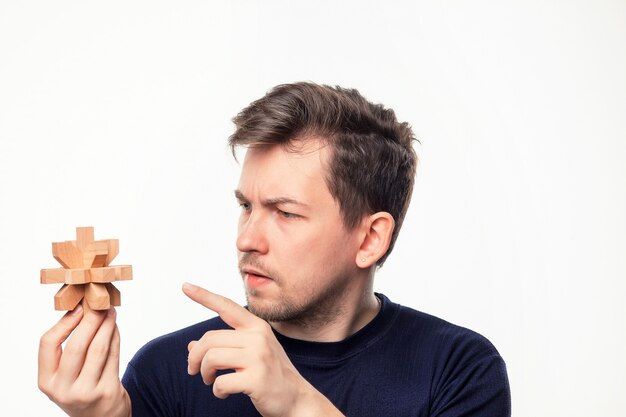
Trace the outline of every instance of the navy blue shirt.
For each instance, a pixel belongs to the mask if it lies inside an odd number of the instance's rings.
[[[510,390],[504,361],[491,343],[479,334],[424,313],[394,303],[379,293],[382,304],[380,313],[360,331],[340,342],[308,342],[289,338],[275,332],[277,338],[298,371],[348,417],[392,417],[415,416],[460,417],[471,416],[508,417],[511,413]],[[224,400],[214,397],[211,386],[205,386],[200,375],[192,376],[187,375],[187,346],[190,341],[200,339],[206,331],[230,328],[218,317],[153,340],[139,350],[129,364],[122,381],[131,398],[133,417],[194,417],[229,416],[238,417],[259,416],[250,399],[244,394],[233,395]]]

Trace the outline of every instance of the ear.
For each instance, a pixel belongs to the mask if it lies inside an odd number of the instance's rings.
[[[363,238],[356,257],[356,265],[360,268],[366,269],[374,265],[387,252],[395,225],[394,217],[386,212],[379,212],[371,215],[364,219],[362,226],[364,231]]]

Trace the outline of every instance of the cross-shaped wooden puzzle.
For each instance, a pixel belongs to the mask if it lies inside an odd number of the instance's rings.
[[[73,310],[81,300],[94,310],[104,310],[121,304],[121,296],[119,290],[110,282],[132,279],[132,265],[109,266],[111,262],[119,252],[119,240],[113,239],[94,241],[94,227],[76,227],[76,241],[52,242],[52,255],[64,268],[42,269],[40,273],[41,284],[60,283],[64,284],[54,297],[55,310]]]

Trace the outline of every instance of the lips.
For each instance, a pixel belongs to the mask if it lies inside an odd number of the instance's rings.
[[[257,277],[267,279],[272,279],[267,274],[262,271],[252,268],[242,268],[242,271],[244,275],[254,276]]]
[[[246,284],[249,289],[258,289],[272,282],[272,280],[265,272],[252,268],[242,268],[242,273],[244,277]]]

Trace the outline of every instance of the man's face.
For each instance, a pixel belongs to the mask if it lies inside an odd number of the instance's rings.
[[[342,298],[350,289],[350,282],[356,271],[355,257],[359,246],[356,233],[350,233],[345,229],[338,204],[331,195],[325,183],[326,167],[329,150],[316,141],[308,141],[298,152],[288,151],[279,146],[248,149],[244,163],[236,196],[241,207],[237,243],[239,266],[244,281],[249,310],[268,321],[292,321],[333,320],[328,315],[337,314]]]

